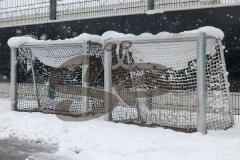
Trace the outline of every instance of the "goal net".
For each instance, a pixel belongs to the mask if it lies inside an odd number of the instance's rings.
[[[15,40],[19,39],[22,41],[29,41],[24,45],[18,46],[17,58],[16,81],[16,102],[15,110],[22,111],[39,111],[47,113],[53,113],[74,116],[92,115],[93,117],[103,113],[103,95],[104,97],[103,88],[104,87],[103,80],[103,55],[102,44],[97,40],[93,41],[87,40],[82,40],[74,41],[74,39],[55,41],[41,41],[26,37],[20,37]]]
[[[15,37],[9,43],[12,50],[12,62],[17,60],[17,65],[12,63],[12,102],[15,110],[22,111],[37,111],[75,116],[83,116],[87,115],[91,117],[99,116],[106,113],[106,104],[104,107],[104,100],[107,91],[109,93],[111,117],[113,121],[131,123],[139,123],[147,125],[154,125],[187,130],[196,130],[199,117],[199,97],[203,97],[199,91],[198,80],[201,78],[198,73],[199,55],[199,42],[196,34],[185,34],[175,35],[168,35],[134,36],[123,38],[115,38],[104,40],[99,36],[90,36],[81,40],[40,41],[28,37]],[[203,102],[206,112],[206,124],[208,129],[226,129],[233,125],[229,95],[229,87],[225,65],[225,62],[221,40],[212,36],[207,36],[206,42],[205,65],[206,88],[206,103]],[[106,75],[110,76],[109,83],[106,79]],[[110,55],[110,59],[105,59],[106,55]],[[110,62],[110,67],[105,65]],[[14,52],[17,53],[14,60]],[[111,88],[106,90],[106,86]],[[18,41],[22,43],[17,45]]]
[[[198,68],[199,54],[199,41],[196,34],[182,34],[178,35],[162,35],[127,38],[121,38],[111,39],[106,42],[109,46],[112,57],[112,93],[118,96],[118,100],[113,102],[113,106],[114,110],[112,114],[112,120],[130,123],[139,123],[151,125],[156,125],[180,129],[196,130],[197,126],[199,113],[198,98],[203,94],[197,90],[200,77],[197,71],[202,69]],[[202,102],[206,108],[206,127],[209,129],[225,129],[231,127],[233,123],[231,111],[231,106],[229,96],[229,87],[222,44],[220,39],[214,37],[208,36],[206,40],[205,65],[205,69],[206,97],[206,103]]]

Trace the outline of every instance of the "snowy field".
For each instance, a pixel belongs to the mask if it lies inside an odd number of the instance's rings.
[[[161,159],[168,160],[232,160],[238,160],[240,156],[240,124],[226,131],[211,131],[205,136],[198,133],[192,133],[194,134],[176,132],[171,130],[160,128],[150,128],[124,124],[103,121],[100,119],[83,122],[63,122],[54,115],[49,115],[38,113],[23,113],[10,111],[10,101],[7,99],[0,99],[0,138],[14,137],[43,143],[46,142],[59,146],[59,150],[56,154],[56,156],[67,157],[64,159],[75,160],[146,160],[157,160]]]

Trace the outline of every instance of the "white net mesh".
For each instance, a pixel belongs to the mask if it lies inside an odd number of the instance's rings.
[[[184,129],[194,130],[197,126],[197,109],[196,105],[197,87],[197,41],[187,41],[159,42],[155,43],[150,40],[148,42],[144,41],[144,43],[134,42],[129,50],[124,51],[122,44],[113,50],[113,67],[112,71],[113,77],[113,87],[116,93],[121,96],[121,101],[117,105],[113,113],[113,119],[117,121],[134,122],[144,122],[148,124]],[[208,129],[225,129],[232,126],[231,106],[229,100],[229,95],[228,84],[225,66],[225,62],[221,44],[221,41],[214,39],[207,39],[207,62],[206,66],[207,100],[207,125]]]
[[[17,90],[18,94],[18,103],[17,108],[20,110],[31,111],[35,110],[38,111],[62,114],[67,115],[81,115],[86,113],[95,115],[103,112],[103,68],[102,59],[103,55],[102,44],[88,41],[87,43],[66,45],[51,46],[37,46],[26,48],[19,48],[18,59],[18,80],[18,86]],[[89,107],[83,106],[83,97],[85,97],[89,96],[87,103]],[[83,77],[83,69],[84,65],[87,65],[86,72]],[[84,87],[90,87],[87,92],[87,94]],[[36,92],[34,89],[34,81],[36,84]],[[87,79],[83,78],[87,75]]]
[[[74,45],[70,46],[61,46],[51,47],[51,49],[48,48],[50,47],[37,47],[31,48],[31,52],[33,56],[46,65],[53,67],[59,68],[62,64],[80,55],[84,55],[84,50],[83,45]],[[69,54],[66,54],[67,53]]]

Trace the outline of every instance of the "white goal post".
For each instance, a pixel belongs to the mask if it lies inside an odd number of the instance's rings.
[[[117,93],[122,98],[122,102],[120,106],[115,106],[116,112],[109,112],[112,119],[118,121],[131,122],[137,117],[139,121],[151,124],[156,124],[161,126],[177,128],[184,128],[193,127],[193,119],[196,119],[196,130],[206,135],[208,129],[217,129],[230,127],[233,123],[231,112],[231,106],[229,96],[229,84],[227,78],[227,74],[225,66],[225,60],[223,51],[223,47],[221,43],[221,38],[201,32],[193,32],[184,34],[167,34],[138,36],[119,38],[111,38],[105,41],[105,45],[111,44],[113,46],[111,51],[105,51],[105,79],[107,84],[114,84],[111,86],[107,86],[105,91],[115,94],[118,89]],[[123,73],[122,68],[129,69],[133,76],[130,80],[135,81],[130,86],[124,78],[117,84],[115,76],[118,80],[127,75]],[[157,73],[155,69],[150,69],[152,66],[157,68],[160,66],[159,70],[165,70],[165,75],[172,76],[172,79],[168,78],[169,83],[164,83],[164,79]],[[137,92],[133,97],[137,99],[135,104],[135,110],[129,106],[132,101],[129,90],[125,92],[128,87]],[[164,92],[151,95],[150,105],[153,109],[148,108],[149,99],[148,92],[153,93],[157,91],[149,88],[154,87]],[[133,62],[126,63],[129,65],[124,64],[124,55],[132,55]],[[145,83],[143,79],[158,80],[158,84],[152,81],[153,84]],[[176,118],[175,122],[164,122],[169,121]],[[194,115],[194,110],[194,105],[196,108],[196,115]],[[162,84],[171,86],[165,88]],[[117,62],[108,61],[117,59]],[[171,103],[178,106],[172,107]],[[129,48],[125,49],[123,48],[129,45]],[[148,74],[153,71],[154,75]],[[129,103],[123,103],[129,100]],[[110,99],[109,103],[113,103]],[[173,103],[177,100],[177,104]],[[181,72],[188,72],[186,74]],[[109,63],[113,63],[111,66]]]
[[[34,68],[34,64],[30,63],[36,59],[40,60],[44,65],[53,67],[54,68],[63,68],[63,69],[67,68],[70,70],[76,67],[81,66],[81,87],[85,89],[80,90],[84,96],[81,96],[81,109],[83,113],[87,112],[88,105],[89,103],[87,90],[88,86],[87,78],[88,76],[87,70],[89,66],[89,56],[92,54],[87,43],[91,41],[82,40],[78,40],[74,43],[73,40],[51,41],[39,41],[34,39],[30,37],[16,37],[15,40],[20,40],[22,44],[15,48],[11,48],[11,100],[12,104],[11,105],[13,110],[22,110],[18,108],[18,99],[19,97],[17,91],[21,91],[20,87],[17,84],[17,63],[23,63],[19,61],[19,54],[26,54],[26,56],[31,55],[28,57],[24,57],[31,62],[26,62],[26,64],[31,66],[31,73],[33,78],[31,87],[33,88],[34,92],[31,93],[36,95],[33,99],[36,99],[37,103],[35,104],[35,108],[33,107],[34,105],[29,108],[22,108],[23,110],[28,111],[32,111],[31,107],[38,110],[41,109],[40,99],[40,91],[41,83],[37,83],[41,77],[41,75],[36,76],[37,69]],[[101,44],[96,39],[90,42],[98,45],[101,49]],[[102,53],[94,53],[95,56],[103,56]],[[59,78],[55,76],[60,73],[56,73],[53,78],[54,79]],[[77,84],[76,87],[80,87]],[[66,94],[71,94],[69,93],[63,93]],[[24,42],[24,40],[29,42]],[[63,112],[59,114],[64,114]],[[74,114],[74,110],[72,113]]]
[[[138,38],[140,37],[128,38],[122,38],[110,39],[106,41],[105,42],[106,45],[110,43],[113,43],[119,45],[123,42],[138,43],[160,43],[186,41],[196,41],[197,43],[197,65],[197,96],[197,106],[198,110],[197,131],[202,133],[205,134],[207,133],[206,116],[206,103],[207,105],[206,98],[207,100],[206,91],[206,62],[205,58],[206,54],[206,41],[207,37],[206,34],[202,32],[201,32],[197,34],[171,35],[173,36],[153,36]],[[112,68],[111,61],[112,57],[111,53],[107,52],[105,54],[104,64],[105,70],[105,91],[109,93],[113,92],[112,91],[112,86],[110,86],[112,83],[112,77],[111,72]],[[104,97],[108,100],[105,101],[109,101],[108,104],[112,103],[110,97]],[[111,115],[108,116],[111,117]],[[111,119],[110,117],[109,120]]]
[[[17,37],[10,39],[8,44],[11,48],[11,103],[13,110],[22,111],[38,111],[68,115],[77,116],[83,116],[86,114],[93,117],[105,114],[105,119],[110,120],[131,123],[138,123],[148,125],[153,125],[185,130],[197,131],[206,134],[208,129],[225,129],[232,126],[233,122],[229,97],[229,86],[227,78],[223,48],[221,42],[222,38],[206,33],[200,29],[196,31],[178,34],[171,34],[161,33],[157,35],[151,35],[147,34],[139,36],[118,34],[103,35],[102,37],[94,35],[81,35],[77,38],[64,40],[52,41],[41,41],[28,37]]]

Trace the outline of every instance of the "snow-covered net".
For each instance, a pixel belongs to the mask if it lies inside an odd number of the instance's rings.
[[[96,115],[103,112],[103,66],[102,59],[103,55],[102,44],[95,42],[88,41],[83,43],[55,45],[38,45],[30,47],[20,47],[18,54],[18,64],[17,103],[17,109],[23,111],[40,111],[50,113],[55,113],[67,115],[81,115],[86,113]],[[88,90],[83,87],[89,87]],[[87,99],[84,104],[84,99]],[[84,66],[86,67],[84,71]]]
[[[142,41],[135,39],[132,43],[131,48],[124,49],[129,42],[118,43],[112,52],[113,58],[112,66],[113,92],[121,98],[117,103],[112,115],[114,121],[118,121],[140,123],[151,125],[157,125],[181,129],[195,130],[197,127],[197,108],[196,104],[197,90],[197,40],[176,40],[164,42],[165,41],[153,42],[151,39]],[[229,96],[229,85],[227,79],[227,73],[225,67],[225,61],[221,41],[214,38],[208,38],[207,42],[206,69],[207,97],[207,129],[225,129],[232,126],[231,106]]]

